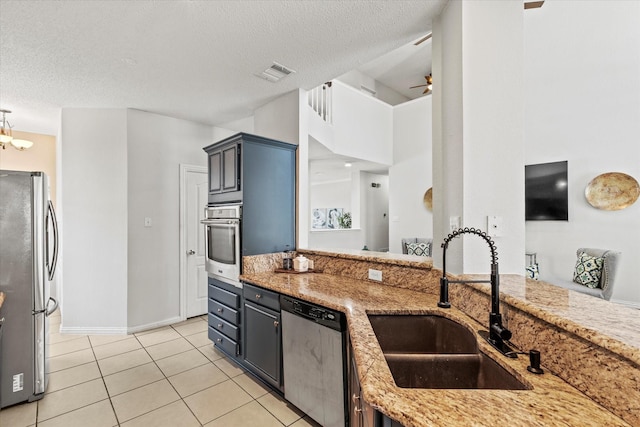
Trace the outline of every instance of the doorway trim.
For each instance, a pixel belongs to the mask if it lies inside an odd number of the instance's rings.
[[[186,237],[185,216],[186,218],[187,173],[192,172],[203,172],[208,173],[208,168],[203,166],[184,164],[180,164],[179,187],[179,271],[179,297],[180,301],[179,308],[179,316],[181,321],[186,320],[186,303],[187,270]]]

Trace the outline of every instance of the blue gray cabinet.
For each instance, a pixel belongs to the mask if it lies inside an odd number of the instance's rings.
[[[241,343],[242,335],[241,323],[242,317],[242,289],[216,279],[208,277],[208,338],[213,341],[214,345],[229,356],[237,360],[242,360],[242,347]]]
[[[349,367],[349,395],[352,397],[349,399],[350,411],[349,427],[404,427],[400,423],[387,417],[387,416],[376,410],[363,399],[360,382],[359,381],[357,368],[351,345],[349,343],[349,352],[350,356]]]
[[[245,133],[240,133],[203,148],[209,157],[209,205],[241,203],[243,207],[241,226],[242,246],[241,256],[280,252],[295,249],[295,229],[296,155],[296,145]]]
[[[245,366],[265,381],[277,389],[282,390],[282,364],[281,319],[279,294],[244,282],[243,287],[244,305],[244,356]]]
[[[207,151],[208,155],[209,185],[209,203],[213,199],[219,198],[224,198],[231,201],[236,201],[242,195],[238,193],[240,189],[240,165],[241,145],[236,141],[231,141],[220,145],[216,144],[215,148],[211,148]]]

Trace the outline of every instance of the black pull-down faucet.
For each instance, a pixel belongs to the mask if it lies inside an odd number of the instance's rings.
[[[489,317],[489,333],[486,339],[490,344],[507,357],[515,358],[517,355],[505,342],[511,339],[512,333],[502,325],[502,317],[500,313],[498,259],[495,243],[491,240],[487,234],[478,229],[472,228],[461,228],[454,231],[447,236],[441,246],[443,249],[443,263],[442,267],[443,275],[440,280],[440,299],[437,305],[442,308],[450,308],[451,305],[448,299],[448,287],[449,283],[491,283],[491,311]],[[479,236],[485,240],[490,247],[491,255],[491,269],[490,280],[449,280],[446,276],[446,252],[450,241],[463,234],[474,234]]]

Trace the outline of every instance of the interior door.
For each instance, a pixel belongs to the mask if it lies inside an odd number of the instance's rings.
[[[207,273],[205,267],[205,260],[204,225],[200,223],[204,216],[204,212],[207,205],[208,187],[208,177],[206,171],[186,171],[186,208],[185,223],[187,259],[186,266],[187,277],[186,286],[186,317],[193,317],[207,313]]]

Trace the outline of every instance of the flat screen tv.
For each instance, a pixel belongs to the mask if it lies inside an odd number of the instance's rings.
[[[568,161],[561,161],[550,163],[527,165],[525,167],[525,219],[542,221],[551,220],[568,220],[568,180],[567,175],[568,165]]]

